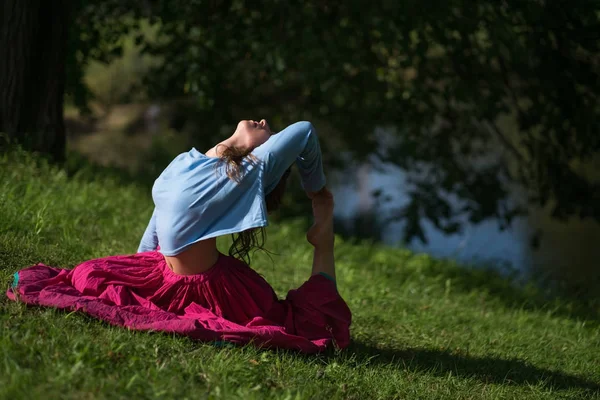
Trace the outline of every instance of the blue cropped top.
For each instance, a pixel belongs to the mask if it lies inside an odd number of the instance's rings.
[[[251,228],[262,227],[268,225],[265,195],[273,190],[286,170],[295,162],[300,173],[302,186],[306,191],[319,191],[325,184],[320,146],[314,127],[310,122],[303,121],[292,124],[280,132],[271,136],[266,142],[252,151],[256,162],[249,159],[243,161],[243,174],[239,182],[232,181],[225,173],[225,165],[218,158],[208,157],[194,148],[177,156],[157,178],[151,191],[155,207],[149,223],[143,235],[138,252],[155,250],[159,244],[161,253],[167,256],[177,255],[196,242],[222,235],[240,232]]]

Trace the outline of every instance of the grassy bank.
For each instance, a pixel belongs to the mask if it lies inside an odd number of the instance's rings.
[[[514,398],[518,399],[593,398],[600,397],[600,326],[597,309],[546,297],[533,287],[515,289],[509,282],[491,272],[464,269],[455,264],[405,250],[337,241],[338,288],[354,313],[352,332],[354,342],[347,350],[316,356],[305,356],[288,352],[260,351],[250,347],[218,347],[164,334],[135,332],[105,324],[81,314],[25,306],[0,296],[0,398],[218,398],[433,399]],[[69,269],[85,259],[134,252],[152,209],[148,189],[104,174],[94,174],[84,170],[72,176],[20,153],[0,154],[0,280],[6,289],[15,270],[40,262]],[[302,220],[275,224],[268,229],[268,247],[280,255],[255,257],[253,265],[282,294],[305,281],[310,272],[311,249],[304,237]]]

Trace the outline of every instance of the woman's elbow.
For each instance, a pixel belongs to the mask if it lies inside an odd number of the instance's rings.
[[[309,121],[300,121],[295,124],[299,129],[308,133],[308,134],[317,132],[316,131],[316,130],[312,123]]]

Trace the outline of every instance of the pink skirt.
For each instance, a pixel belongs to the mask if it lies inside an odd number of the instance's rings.
[[[350,336],[351,311],[336,290],[335,283],[320,275],[315,275],[298,288],[289,292],[285,300],[279,300],[271,287],[262,277],[243,262],[221,254],[216,265],[204,273],[188,276],[179,275],[172,272],[159,251],[120,256],[113,256],[87,261],[70,270],[50,267],[40,263],[15,273],[15,284],[7,291],[8,298],[30,304],[82,311],[107,322],[137,330],[150,330],[181,334],[202,341],[225,341],[241,344],[252,343],[261,347],[293,349],[308,353],[323,351],[331,344],[342,349],[349,344]]]

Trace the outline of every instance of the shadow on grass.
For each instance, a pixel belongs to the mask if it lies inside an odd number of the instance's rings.
[[[468,293],[475,291],[480,292],[482,296],[497,300],[506,307],[536,312],[543,311],[551,314],[584,321],[593,326],[600,326],[600,300],[597,295],[597,290],[592,293],[591,288],[596,286],[595,282],[590,282],[589,292],[573,291],[554,287],[535,278],[525,282],[517,273],[504,273],[500,270],[489,268],[466,267],[448,264],[442,261],[435,261],[428,271],[429,274],[442,276],[451,282],[452,290]]]
[[[375,347],[365,343],[353,342],[350,346],[341,353],[341,357],[348,357],[354,359],[357,365],[372,364],[391,364],[410,371],[443,376],[453,375],[464,379],[476,379],[487,384],[522,385],[538,385],[555,390],[564,390],[581,389],[594,394],[600,394],[600,383],[560,372],[537,367],[519,359],[506,359],[491,357],[477,357],[466,354],[454,354],[447,351],[417,348],[409,348],[402,350]]]

